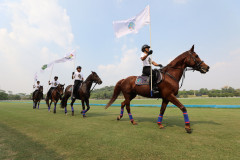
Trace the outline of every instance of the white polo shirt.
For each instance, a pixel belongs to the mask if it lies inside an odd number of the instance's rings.
[[[143,64],[143,68],[145,66],[151,66],[151,59],[149,55],[143,62],[142,60]],[[143,52],[141,55],[141,59],[142,58],[147,54]]]
[[[76,71],[73,76],[74,80],[82,80],[83,82],[83,76],[80,72]]]
[[[41,86],[37,84],[35,85],[34,86],[35,90],[38,90],[40,87]]]
[[[51,87],[57,88],[56,87],[58,86],[59,82],[54,80],[54,81],[51,82]]]

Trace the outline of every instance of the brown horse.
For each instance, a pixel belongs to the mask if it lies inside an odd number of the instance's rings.
[[[33,101],[33,109],[36,109],[37,104],[38,105],[38,109],[39,109],[39,105],[41,100],[43,97],[43,86],[40,86],[38,90],[33,93],[33,99],[32,97]]]
[[[61,99],[62,95],[63,95],[64,87],[65,84],[61,85],[63,84],[58,84],[58,86],[54,89],[53,89],[51,94],[49,98],[48,96],[46,99],[46,103],[48,107],[48,111],[50,112],[50,110],[52,102],[54,102],[54,112],[52,113],[56,113],[56,106],[59,99]],[[49,105],[49,100],[51,100],[50,104]]]
[[[125,105],[131,121],[133,125],[137,124],[133,119],[130,110],[130,101],[136,97],[136,95],[140,95],[144,97],[153,98],[162,98],[162,105],[160,111],[159,117],[158,118],[158,122],[159,128],[164,128],[162,124],[162,119],[166,108],[168,103],[170,102],[177,106],[183,113],[184,118],[185,122],[185,128],[187,133],[191,133],[190,123],[188,117],[187,110],[184,105],[180,103],[180,101],[175,97],[178,93],[179,87],[179,83],[186,70],[189,66],[192,70],[196,70],[202,73],[208,72],[210,67],[204,63],[194,51],[194,44],[190,50],[183,53],[177,57],[166,66],[162,70],[163,77],[163,81],[157,85],[160,93],[151,97],[149,85],[143,85],[139,86],[135,84],[137,76],[131,76],[125,79],[118,81],[114,89],[113,95],[111,99],[105,108],[107,109],[116,99],[121,92],[123,93],[125,100],[121,104],[121,111],[120,116],[117,117],[118,121],[122,118],[124,110]]]
[[[82,113],[83,117],[86,117],[85,113],[90,109],[89,102],[90,95],[91,91],[90,89],[91,89],[93,83],[100,84],[102,84],[102,80],[99,77],[96,72],[92,72],[82,84],[79,88],[78,91],[78,96],[76,98],[81,100],[82,104],[82,108],[81,115]],[[72,85],[68,85],[65,90],[64,97],[62,99],[61,104],[61,108],[65,108],[65,114],[67,114],[67,101],[70,96],[71,96],[72,92]],[[72,99],[71,105],[72,115],[74,115],[74,110],[73,105],[76,99]],[[86,111],[85,109],[85,104],[86,102],[87,107]]]

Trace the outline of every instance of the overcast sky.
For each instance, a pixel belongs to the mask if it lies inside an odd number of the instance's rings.
[[[31,93],[32,89],[34,73],[40,70],[41,66],[54,60],[62,57],[72,49],[76,49],[77,56],[76,65],[81,65],[85,79],[92,71],[96,71],[103,81],[101,87],[109,85],[113,85],[120,79],[133,75],[141,75],[142,65],[140,60],[141,46],[149,43],[149,26],[143,27],[138,34],[128,35],[119,39],[115,38],[111,21],[128,19],[136,15],[141,11],[149,4],[150,6],[152,33],[153,60],[164,65],[183,52],[190,49],[193,44],[195,44],[195,50],[203,61],[211,67],[209,73],[203,75],[198,72],[188,72],[182,89],[187,89],[214,88],[219,89],[226,85],[236,88],[240,88],[240,75],[239,71],[240,53],[240,1],[236,0],[133,0],[57,0],[0,0],[0,69],[1,73],[0,84],[0,89],[17,93]],[[52,77],[58,74],[60,83],[72,84],[71,74],[74,69],[74,65],[72,61],[61,64],[54,65]],[[51,70],[46,70],[44,74],[39,74],[39,79],[44,87],[44,93],[48,89],[47,82],[49,80]]]

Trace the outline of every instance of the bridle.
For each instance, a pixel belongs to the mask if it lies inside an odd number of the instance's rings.
[[[189,61],[189,65],[191,61],[192,58],[193,60],[195,64],[195,65],[190,68],[185,67],[187,68],[183,69],[185,68],[179,68],[168,66],[165,67],[169,68],[178,69],[183,70],[183,72],[182,81],[179,90],[182,86],[185,78],[185,72],[188,71],[193,71],[202,69],[201,64],[205,61],[202,61],[198,62],[195,57],[194,57],[190,51],[188,51],[189,56],[190,54]],[[178,83],[180,82],[174,77],[174,76],[169,73],[170,72],[165,71],[164,74],[168,74],[167,75]]]
[[[201,65],[204,61],[197,62],[196,58],[194,57],[190,51],[188,51],[189,55],[190,53],[189,64],[192,58],[195,64],[194,66],[187,70],[193,70],[193,71],[202,69]]]

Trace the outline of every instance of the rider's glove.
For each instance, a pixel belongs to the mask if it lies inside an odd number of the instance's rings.
[[[148,53],[148,55],[151,55],[153,52],[151,49]]]
[[[158,64],[158,65],[161,69],[163,66],[162,64]]]

